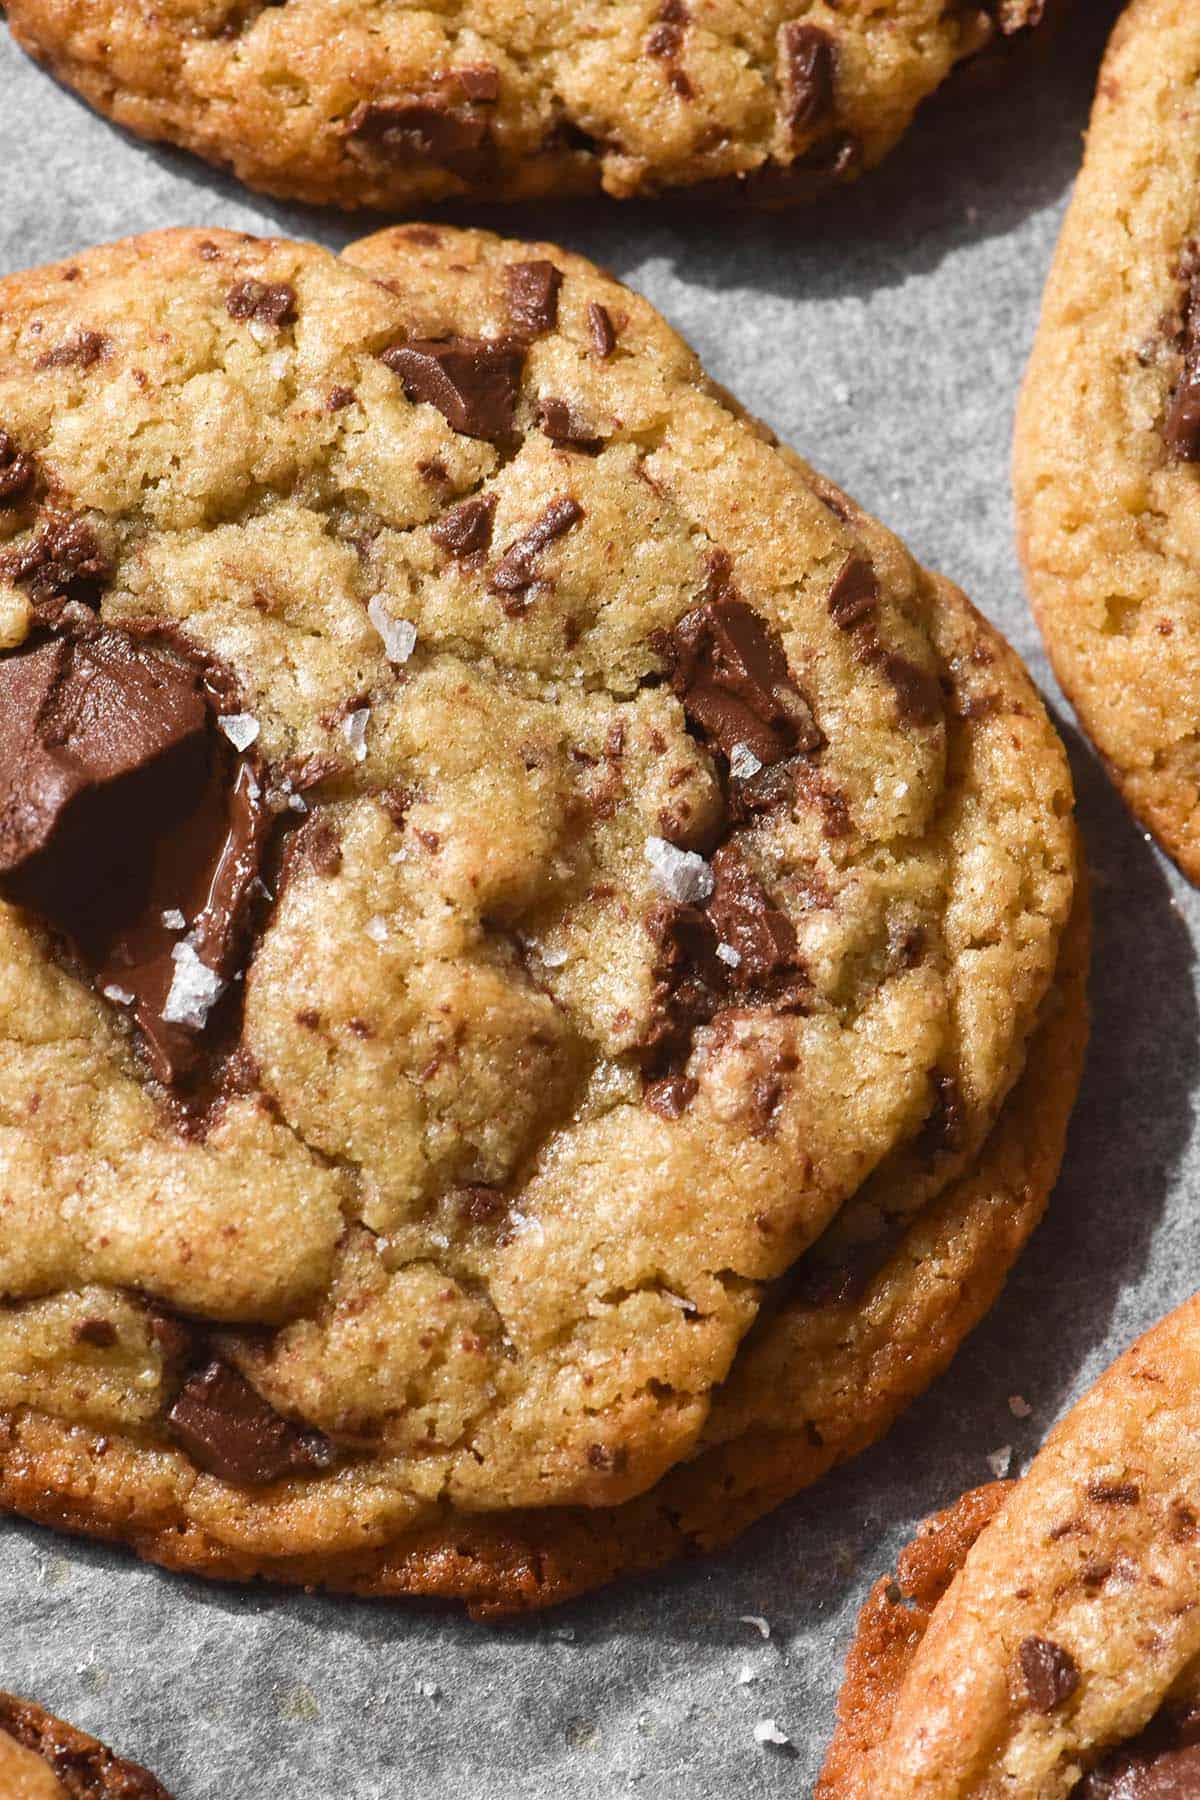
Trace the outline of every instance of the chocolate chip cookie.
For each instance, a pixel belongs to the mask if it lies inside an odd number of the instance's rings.
[[[1192,1300],[1149,1332],[1114,1365],[1050,1436],[1022,1481],[979,1489],[930,1522],[867,1601],[847,1664],[838,1728],[817,1793],[819,1800],[957,1800],[1001,1794],[1024,1800],[1186,1800],[1200,1791],[1200,1645],[1196,1445],[1200,1431],[1200,1302]]]
[[[123,1759],[91,1737],[53,1717],[35,1703],[0,1692],[0,1791],[7,1800],[171,1800],[159,1782],[145,1769]]]
[[[961,70],[1010,60],[1013,51],[1041,34],[1048,0],[817,0],[772,0],[748,8],[738,0],[536,0],[518,7],[503,0],[467,0],[451,9],[368,6],[361,0],[189,0],[156,10],[123,0],[9,0],[5,10],[16,41],[98,108],[141,136],[181,144],[267,191],[314,202],[398,210],[465,195],[507,199],[603,190],[621,197],[683,184],[722,182],[765,204],[791,204],[829,190],[879,161],[906,130],[918,105]]]
[[[176,1566],[388,1592],[452,1592],[486,1611],[539,1603],[728,1533],[881,1431],[987,1305],[1052,1186],[1083,1052],[1086,931],[1064,753],[1018,660],[954,588],[917,568],[897,541],[734,407],[645,301],[555,248],[417,226],[367,239],[339,259],[310,246],[196,231],[137,238],[0,284],[0,638],[0,1093],[6,1229],[0,1244],[0,1501],[33,1517],[119,1539]]]
[[[1196,660],[1200,654],[1200,545],[1196,527],[1200,494],[1200,127],[1193,99],[1200,70],[1200,17],[1188,0],[1134,0],[1115,30],[1096,97],[1086,159],[1061,237],[1018,417],[1015,469],[1020,531],[1031,598],[1059,678],[1130,805],[1190,877],[1200,879],[1200,759],[1197,752]]]

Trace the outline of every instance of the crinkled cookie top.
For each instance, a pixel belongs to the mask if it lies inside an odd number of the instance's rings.
[[[30,1406],[141,1445],[148,1482],[185,1468],[207,1524],[265,1548],[361,1545],[445,1504],[470,1509],[620,1501],[688,1454],[764,1294],[879,1169],[895,1207],[911,1206],[975,1154],[1021,1066],[1072,895],[1071,789],[1060,747],[1019,664],[897,545],[740,415],[648,305],[575,257],[481,235],[409,227],[335,257],[309,246],[190,231],[132,240],[0,285],[0,1169],[0,1409]]]

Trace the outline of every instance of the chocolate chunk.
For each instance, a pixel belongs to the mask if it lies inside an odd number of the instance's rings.
[[[462,557],[486,550],[491,544],[493,523],[497,500],[496,494],[469,498],[459,503],[432,526],[430,534],[436,543],[455,557]]]
[[[499,69],[492,63],[458,67],[445,78],[450,85],[457,84],[468,100],[478,104],[491,104],[499,99],[501,86]]]
[[[1116,1482],[1094,1481],[1088,1484],[1087,1494],[1095,1503],[1122,1506],[1130,1506],[1138,1504],[1140,1497],[1140,1489],[1137,1484],[1130,1482]]]
[[[814,25],[790,23],[783,27],[782,37],[786,68],[787,105],[786,116],[789,127],[797,137],[806,136],[828,119],[834,108],[835,54],[833,42],[825,31]]]
[[[337,1453],[329,1439],[319,1432],[297,1428],[279,1414],[236,1369],[218,1360],[188,1378],[166,1418],[175,1438],[195,1463],[221,1480],[240,1485],[258,1485],[277,1481],[288,1475],[323,1470],[331,1465]]]
[[[499,443],[510,437],[524,363],[524,349],[511,343],[455,337],[444,340],[419,340],[397,343],[382,351],[380,359],[402,380],[408,399],[435,405],[453,429],[469,437]]]
[[[873,567],[863,558],[851,553],[843,564],[835,579],[828,598],[828,610],[836,626],[843,631],[850,631],[876,618],[878,610],[878,586]]]
[[[585,516],[583,508],[573,497],[565,496],[551,503],[529,529],[508,547],[493,574],[490,585],[493,591],[501,593],[516,593],[526,590],[537,578],[537,564],[541,551],[566,533]]]
[[[62,514],[49,517],[26,548],[11,550],[0,557],[0,576],[27,588],[34,607],[52,619],[67,599],[93,606],[98,604],[101,591],[111,578],[114,567],[93,526],[81,515]]]
[[[1053,1641],[1037,1636],[1031,1636],[1024,1639],[1019,1648],[1018,1658],[1024,1684],[1031,1706],[1039,1713],[1048,1714],[1064,1703],[1075,1691],[1079,1684],[1080,1676],[1078,1667],[1071,1654]]]
[[[82,1320],[73,1328],[73,1336],[76,1342],[99,1348],[110,1348],[118,1342],[118,1334],[116,1328],[110,1320],[98,1317]]]
[[[968,1124],[966,1104],[957,1080],[946,1072],[937,1072],[931,1078],[934,1094],[933,1104],[920,1133],[918,1144],[919,1154],[930,1157],[965,1148]]]
[[[557,266],[548,260],[537,260],[527,262],[508,264],[505,273],[509,313],[518,336],[531,337],[553,330],[557,323],[559,294],[564,278]]]
[[[590,302],[587,309],[587,315],[589,334],[595,354],[602,360],[607,359],[612,353],[616,345],[617,335],[610,313],[602,304]]]
[[[677,56],[682,48],[683,38],[683,29],[679,24],[672,22],[660,22],[652,28],[645,42],[646,54],[658,58],[671,58]]]
[[[494,1226],[502,1221],[508,1213],[510,1202],[509,1196],[503,1189],[482,1185],[474,1185],[459,1190],[456,1196],[456,1210],[464,1223],[480,1227]]]
[[[37,479],[37,463],[32,455],[21,450],[16,441],[6,432],[0,429],[0,506],[10,505],[26,497],[32,489]]]
[[[77,367],[85,370],[91,368],[110,348],[110,338],[90,330],[74,330],[60,345],[40,355],[35,365],[38,370],[59,367]]]
[[[694,1079],[680,1075],[670,1075],[651,1083],[645,1088],[643,1099],[648,1109],[664,1119],[673,1121],[681,1117],[698,1090],[698,1084]]]
[[[456,104],[450,91],[435,91],[403,100],[363,102],[356,106],[343,125],[345,135],[396,166],[440,163],[457,173],[468,174],[478,167],[486,151],[491,122],[479,103],[493,101],[499,93],[498,76],[475,70],[463,72],[469,78],[458,83],[464,103]]]
[[[584,452],[593,453],[602,448],[604,440],[587,421],[580,417],[567,402],[556,398],[546,398],[539,402],[537,418],[539,427],[556,445],[565,445]]]
[[[306,859],[318,874],[328,877],[338,874],[342,868],[343,856],[340,838],[332,825],[326,820],[318,818],[312,820],[303,828],[297,840],[297,849]]]
[[[1136,1738],[1108,1752],[1098,1766],[1085,1776],[1076,1791],[1079,1800],[1200,1800],[1200,1716],[1194,1708],[1166,1706]]]
[[[795,933],[787,917],[773,905],[735,840],[729,841],[714,854],[711,864],[715,886],[705,911],[719,944],[737,955],[738,963],[726,962],[730,984],[738,990],[761,982],[781,969],[794,966],[797,946]]]
[[[327,401],[327,411],[334,412],[341,410],[352,404],[356,398],[354,390],[343,385],[336,385],[330,390]]]
[[[296,305],[297,296],[293,287],[287,283],[266,284],[251,278],[240,280],[226,295],[226,309],[231,317],[240,321],[253,320],[275,329],[294,322],[297,316]]]
[[[153,1070],[164,1083],[178,1079],[194,1065],[202,1023],[179,975],[179,952],[212,1000],[233,971],[250,889],[258,870],[272,820],[252,770],[217,730],[203,671],[115,629],[100,629],[87,639],[57,639],[0,660],[0,892],[63,936],[105,996],[130,1014],[142,1030]],[[179,911],[190,926],[186,940],[162,919]]]
[[[1188,246],[1179,275],[1186,285],[1181,334],[1181,346],[1184,360],[1181,378],[1169,402],[1163,429],[1163,438],[1172,460],[1189,462],[1200,461],[1200,270],[1196,266],[1196,246]]]
[[[901,719],[916,726],[931,726],[942,718],[942,693],[936,677],[919,667],[906,657],[897,653],[888,653],[883,656],[881,665],[884,675],[894,689]]]
[[[740,743],[767,767],[798,751],[815,751],[825,742],[806,700],[793,683],[780,637],[749,605],[729,594],[706,602],[680,620],[661,647],[669,662],[672,687],[681,700],[689,723],[728,758]]]

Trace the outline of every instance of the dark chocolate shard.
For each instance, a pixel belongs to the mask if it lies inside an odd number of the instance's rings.
[[[164,1082],[177,1081],[195,1064],[209,1008],[234,971],[247,904],[273,820],[253,770],[219,732],[202,670],[115,629],[100,628],[87,638],[53,640],[0,659],[0,893],[63,936],[107,999],[131,1015],[141,1029],[154,1073]]]
[[[642,1096],[648,1110],[671,1122],[682,1116],[698,1090],[698,1083],[692,1078],[677,1074],[664,1077],[647,1085]]]
[[[880,667],[895,692],[899,714],[903,721],[920,726],[931,726],[941,719],[943,711],[941,688],[935,676],[899,653],[885,653]]]
[[[484,551],[490,546],[497,499],[495,494],[470,497],[451,509],[430,528],[430,535],[437,544],[455,557],[463,557]]]
[[[585,516],[583,508],[573,497],[565,496],[551,503],[527,531],[509,546],[494,571],[490,585],[493,591],[507,594],[523,592],[539,578],[537,566],[542,550],[566,533]]]
[[[4,430],[0,429],[0,506],[9,506],[27,497],[36,483],[38,471],[36,460],[30,453],[23,451],[15,440]]]
[[[1200,1708],[1167,1704],[1137,1737],[1110,1750],[1090,1773],[1086,1774],[1076,1792],[1079,1800],[1200,1800]]]
[[[491,126],[489,114],[481,109],[493,103],[499,94],[498,72],[486,66],[461,71],[459,81],[404,99],[367,101],[355,106],[342,127],[346,136],[390,164],[403,167],[431,163],[439,164],[466,176],[479,168],[487,153]]]
[[[611,316],[607,308],[597,302],[590,302],[587,309],[587,315],[589,335],[593,349],[597,357],[602,360],[607,359],[616,347],[617,335]]]
[[[661,646],[670,666],[671,685],[681,701],[689,723],[727,758],[742,744],[766,767],[798,752],[814,752],[825,742],[806,700],[793,682],[779,634],[743,601],[727,593],[706,602],[680,620]]]
[[[1062,1647],[1051,1640],[1038,1636],[1031,1636],[1024,1639],[1019,1648],[1018,1657],[1023,1684],[1033,1710],[1048,1715],[1070,1698],[1079,1685],[1080,1673],[1074,1658]]]
[[[711,859],[715,886],[705,913],[719,943],[715,954],[727,969],[729,984],[736,989],[747,988],[775,975],[779,970],[795,966],[797,946],[796,935],[786,915],[773,905],[736,840],[728,841]],[[736,962],[721,955],[722,947],[738,958]]]
[[[55,514],[45,518],[31,542],[19,549],[15,548],[0,556],[0,576],[26,588],[34,607],[52,619],[68,599],[94,607],[113,574],[113,564],[94,527],[84,515]]]
[[[266,284],[251,277],[237,282],[226,295],[226,309],[231,317],[239,321],[253,320],[274,329],[293,323],[297,316],[297,296],[294,288],[288,283]]]
[[[396,343],[380,353],[380,360],[400,377],[409,400],[433,404],[455,431],[471,437],[499,444],[511,437],[525,354],[524,348],[512,343],[455,337],[442,340],[417,340]]]
[[[782,39],[786,73],[786,118],[791,131],[798,137],[807,136],[829,119],[834,109],[835,53],[833,41],[827,32],[814,25],[793,22],[783,26]]]
[[[166,1417],[175,1440],[198,1466],[224,1481],[238,1485],[264,1485],[292,1475],[327,1469],[336,1458],[336,1447],[320,1432],[298,1428],[278,1413],[236,1369],[218,1359],[189,1377]]]
[[[604,440],[592,424],[580,416],[567,401],[556,398],[545,398],[539,402],[537,414],[539,429],[556,444],[589,453],[595,453],[603,446]]]
[[[72,367],[87,370],[105,355],[110,346],[110,339],[105,335],[89,330],[77,329],[59,344],[41,355],[34,366],[38,369]]]
[[[1163,439],[1172,460],[1186,462],[1200,461],[1200,266],[1200,246],[1190,242],[1186,247],[1179,267],[1179,278],[1184,285],[1184,295],[1177,343],[1183,354],[1183,367],[1180,379],[1169,401],[1163,427]]]
[[[509,264],[505,272],[508,307],[514,329],[518,336],[531,338],[554,329],[557,323],[559,294],[564,278],[562,272],[552,261],[538,260]]]
[[[846,559],[836,576],[828,598],[828,611],[836,626],[843,631],[850,631],[875,620],[878,612],[878,586],[874,570],[865,558],[851,553]]]
[[[968,1140],[968,1114],[965,1100],[955,1076],[940,1070],[932,1075],[933,1103],[919,1134],[918,1151],[926,1158],[964,1149]]]

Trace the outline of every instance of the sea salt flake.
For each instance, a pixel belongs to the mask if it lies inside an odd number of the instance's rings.
[[[437,1699],[441,1693],[440,1687],[436,1682],[425,1680],[417,1680],[416,1689],[419,1695],[428,1699]]]
[[[185,915],[178,909],[169,909],[161,913],[161,922],[167,930],[181,931],[186,929],[187,923]]]
[[[771,1634],[771,1628],[767,1619],[759,1615],[741,1615],[738,1622],[746,1624],[755,1628],[764,1640],[769,1639]]]
[[[651,836],[645,842],[644,855],[658,885],[666,894],[680,904],[693,904],[708,899],[714,891],[714,878],[708,863],[697,853],[680,849],[661,837]]]
[[[205,1028],[209,1013],[224,991],[226,983],[201,960],[193,946],[185,940],[174,947],[172,956],[175,966],[171,987],[161,1015],[165,1023],[177,1024],[199,1031]]]
[[[410,620],[395,617],[388,609],[382,594],[376,594],[370,601],[367,608],[369,620],[383,641],[388,660],[394,664],[405,664],[411,656],[417,641],[417,629]]]
[[[364,707],[350,712],[342,722],[341,730],[354,755],[356,762],[365,760],[367,753],[367,729],[371,709]]]
[[[755,1671],[749,1664],[743,1664],[739,1670],[736,1679],[736,1684],[740,1686],[748,1686],[757,1679]]]
[[[566,950],[560,947],[558,948],[543,948],[541,952],[541,960],[544,966],[551,969],[562,968],[568,962],[568,954]]]
[[[782,1732],[774,1718],[765,1718],[757,1720],[753,1729],[755,1741],[761,1745],[787,1746],[791,1741],[786,1733]]]
[[[1011,1445],[1003,1445],[987,1456],[986,1460],[995,1478],[999,1480],[1007,1476],[1011,1466],[1013,1453]]]
[[[248,330],[254,341],[262,347],[266,347],[274,341],[274,332],[265,322],[251,318],[248,323]]]
[[[1029,1402],[1022,1396],[1017,1393],[1008,1397],[1008,1406],[1012,1415],[1020,1420],[1030,1417],[1033,1409]]]
[[[260,732],[259,721],[249,712],[219,716],[217,722],[222,732],[238,751],[246,751],[257,739]]]
[[[298,814],[307,814],[309,809],[307,803],[301,795],[297,794],[293,794],[288,797],[287,805],[289,809]]]
[[[741,954],[731,945],[724,943],[719,943],[716,947],[716,957],[731,968],[737,968],[741,962]]]
[[[269,366],[272,377],[278,381],[284,380],[288,372],[289,360],[287,354],[281,351],[276,353],[270,358]]]
[[[736,779],[747,780],[759,773],[763,766],[761,761],[744,741],[734,744],[730,754],[730,772]]]
[[[374,943],[383,944],[389,938],[389,932],[386,920],[381,915],[375,915],[367,921],[365,929],[367,935]]]
[[[129,1006],[133,1004],[135,996],[131,991],[115,984],[110,984],[101,989],[102,995],[116,1005]]]

